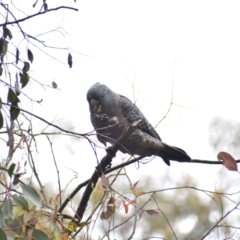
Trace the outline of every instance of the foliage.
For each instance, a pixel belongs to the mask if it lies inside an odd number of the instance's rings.
[[[33,144],[37,142],[32,131],[32,123],[29,117],[33,116],[32,113],[23,109],[29,106],[25,104],[27,99],[33,103],[39,104],[42,100],[35,100],[30,97],[28,89],[30,84],[35,84],[41,87],[57,89],[58,87],[56,81],[46,85],[38,81],[31,77],[31,69],[35,60],[39,55],[33,52],[45,48],[50,48],[41,37],[55,31],[63,31],[58,28],[46,33],[33,35],[27,32],[25,22],[30,22],[42,15],[46,16],[54,13],[54,11],[77,11],[76,8],[65,6],[57,6],[54,8],[48,8],[48,4],[45,0],[41,2],[37,0],[33,5],[31,10],[26,14],[24,10],[29,9],[29,2],[24,5],[22,1],[16,3],[5,1],[0,3],[1,13],[1,21],[0,26],[2,30],[0,40],[0,85],[2,86],[0,104],[0,119],[1,139],[7,143],[8,153],[6,158],[1,160],[1,170],[0,174],[1,190],[0,229],[0,239],[37,239],[41,240],[56,239],[62,239],[63,230],[67,229],[67,225],[61,220],[56,220],[57,216],[57,203],[59,196],[50,204],[47,198],[37,172],[34,160],[33,153],[36,149]],[[28,156],[26,161],[22,164],[15,159],[14,155],[21,151]],[[72,54],[67,53],[65,62],[72,68]],[[25,183],[21,179],[28,171],[32,171],[32,178],[25,179]],[[45,52],[45,57],[51,56]],[[15,76],[14,81],[11,76]]]
[[[75,190],[68,195],[64,194],[67,189],[62,187],[56,159],[51,140],[48,135],[53,134],[59,136],[64,133],[72,138],[81,138],[87,140],[96,155],[97,143],[91,139],[92,133],[78,133],[70,131],[48,121],[29,110],[26,100],[34,104],[40,104],[42,100],[35,100],[30,97],[28,90],[31,84],[50,89],[58,89],[58,84],[54,81],[50,81],[50,84],[44,84],[31,76],[33,65],[39,56],[34,51],[51,48],[37,35],[32,35],[26,32],[23,23],[27,21],[31,21],[40,16],[44,17],[56,11],[77,11],[76,8],[64,6],[49,8],[49,2],[36,0],[32,7],[35,11],[30,14],[23,14],[23,9],[20,2],[16,5],[12,2],[0,4],[3,13],[0,26],[2,27],[0,42],[0,85],[2,86],[0,104],[0,118],[1,140],[7,145],[1,161],[0,172],[1,195],[0,214],[0,239],[12,239],[25,240],[36,239],[40,240],[57,239],[129,239],[141,236],[141,239],[155,238],[160,239],[184,239],[186,234],[186,239],[205,239],[213,237],[224,236],[224,239],[237,238],[237,232],[239,228],[231,218],[239,207],[239,192],[231,193],[227,192],[229,184],[223,189],[211,191],[198,188],[191,177],[187,176],[179,181],[173,181],[166,172],[165,181],[173,183],[174,187],[165,187],[164,183],[155,183],[152,191],[153,181],[150,177],[133,181],[131,177],[127,172],[127,167],[134,163],[148,163],[148,159],[142,157],[122,159],[121,163],[111,167],[112,160],[118,150],[121,139],[107,153],[89,179],[77,186]],[[50,185],[43,186],[42,181],[36,166],[36,158],[33,154],[38,151],[36,135],[47,135],[46,142],[50,145],[51,152],[56,168],[58,191],[53,193]],[[227,169],[238,173],[237,162],[228,152],[223,152],[220,147],[217,161],[193,160],[191,164],[224,164]],[[32,118],[36,118],[59,132],[48,133],[43,130],[40,134],[36,134]],[[68,51],[65,61],[69,68],[73,67],[73,55]],[[20,163],[15,157],[19,152],[26,156],[26,160]],[[79,203],[73,197],[86,186]],[[213,144],[216,148],[219,142],[225,142],[216,134]],[[239,144],[237,140],[232,142],[234,146]],[[60,31],[59,27],[51,31]],[[59,51],[66,50],[56,47]],[[185,223],[189,224],[187,229]],[[170,111],[170,106],[166,115]]]

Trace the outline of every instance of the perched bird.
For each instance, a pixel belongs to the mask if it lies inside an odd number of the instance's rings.
[[[104,84],[96,83],[87,91],[87,100],[89,104],[91,121],[97,133],[98,140],[105,145],[107,141],[113,145],[129,128],[133,123],[138,122],[132,133],[122,142],[119,150],[124,153],[128,153],[132,155],[137,154],[137,155],[148,156],[155,155],[161,157],[167,165],[171,165],[169,160],[173,160],[181,162],[189,162],[192,160],[183,149],[167,145],[163,142],[158,134],[142,113],[138,107],[127,98],[114,92]]]

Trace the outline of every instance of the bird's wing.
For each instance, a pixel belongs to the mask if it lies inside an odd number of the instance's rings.
[[[136,121],[141,120],[141,121],[137,126],[140,130],[159,140],[161,140],[160,136],[158,134],[155,130],[142,113],[138,107],[134,104],[127,98],[124,96],[120,95],[120,108],[125,118],[131,123],[135,122]]]

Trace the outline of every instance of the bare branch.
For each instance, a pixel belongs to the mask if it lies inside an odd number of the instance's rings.
[[[60,175],[57,163],[53,149],[53,144],[49,137],[47,136],[46,136],[49,142],[51,150],[52,155],[54,162],[55,167],[57,172],[58,186],[59,190],[58,188],[59,192],[59,200],[61,206],[62,203],[62,193],[61,193],[62,191],[61,186]]]
[[[24,112],[44,122],[50,126],[51,126],[57,129],[66,133],[68,133],[79,136],[83,137],[89,140],[90,141],[87,136],[90,134],[88,133],[82,134],[66,130],[50,122],[49,122],[41,117],[34,114],[28,111],[18,107],[19,106],[14,106],[14,108],[19,109],[19,110]],[[12,104],[10,104],[2,102],[2,104],[8,106],[12,106]]]
[[[218,220],[214,226],[201,238],[201,240],[205,239],[215,228],[219,226],[218,224],[230,214],[236,209],[237,209],[240,204],[240,202],[238,203],[230,210]]]
[[[0,24],[0,27],[4,25],[9,25],[19,23],[25,21],[29,19],[40,15],[45,14],[51,11],[56,11],[60,9],[68,9],[76,11],[78,11],[78,9],[76,8],[65,6],[61,6],[54,8],[50,9],[49,8],[47,12],[39,12],[35,14],[27,16],[27,17],[20,19],[10,22],[7,22]]]

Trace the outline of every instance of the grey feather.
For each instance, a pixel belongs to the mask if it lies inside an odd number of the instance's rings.
[[[120,151],[134,155],[134,154],[148,156],[155,155],[161,157],[167,165],[170,165],[169,160],[175,160],[181,162],[189,162],[191,159],[184,150],[179,148],[170,146],[162,142],[160,137],[156,131],[148,121],[137,106],[127,98],[114,92],[106,86],[100,83],[95,83],[89,90],[87,94],[87,99],[89,103],[90,114],[92,123],[97,132],[97,136],[100,142],[104,144],[107,142],[114,144],[127,130],[134,122],[139,121],[133,133],[125,141],[120,148]]]

